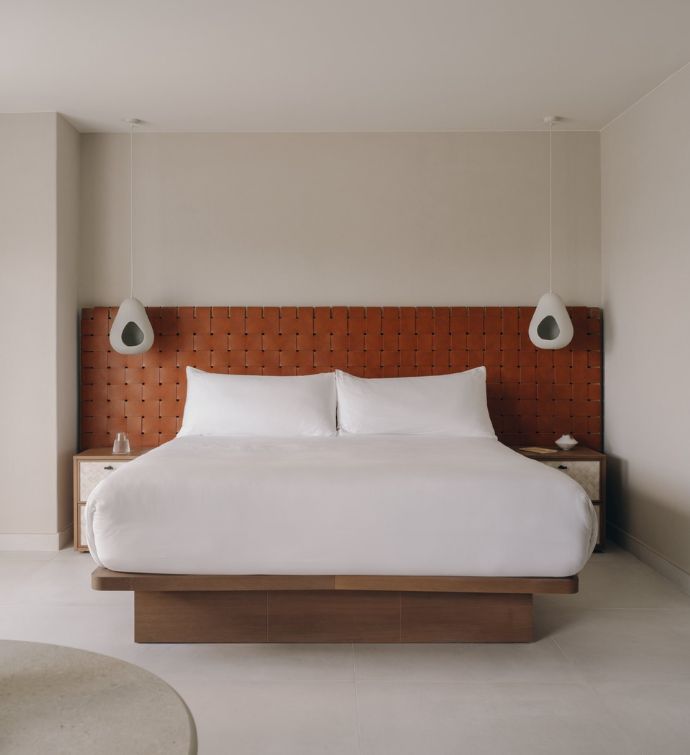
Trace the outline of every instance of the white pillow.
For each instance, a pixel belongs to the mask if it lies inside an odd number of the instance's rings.
[[[182,426],[177,437],[191,435],[290,437],[301,436],[331,436],[336,434],[336,392],[333,372],[304,376],[256,376],[209,373],[187,366],[187,393]]]
[[[486,368],[481,367],[463,372],[445,375],[402,378],[359,378],[340,371],[336,371],[339,428],[342,433],[365,434],[384,434],[447,435],[469,437],[496,438],[488,412],[486,396]]]

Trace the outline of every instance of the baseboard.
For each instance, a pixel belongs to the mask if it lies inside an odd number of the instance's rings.
[[[634,536],[608,521],[607,525],[609,537],[619,545],[629,551],[641,561],[668,579],[685,592],[690,594],[690,575],[685,571]]]
[[[62,531],[57,533],[0,533],[0,551],[57,551],[67,546],[72,540],[72,525]]]

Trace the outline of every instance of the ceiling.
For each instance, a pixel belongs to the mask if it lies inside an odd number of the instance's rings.
[[[0,112],[62,111],[82,132],[126,130],[123,117],[141,117],[153,131],[402,131],[529,130],[542,129],[545,114],[565,115],[564,129],[598,129],[690,60],[690,0],[0,0]]]

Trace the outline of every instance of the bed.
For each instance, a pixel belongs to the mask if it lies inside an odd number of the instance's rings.
[[[149,353],[125,356],[113,353],[107,336],[117,310],[106,307],[84,309],[81,324],[80,447],[111,445],[116,432],[127,431],[135,448],[158,447],[115,473],[92,493],[88,506],[88,541],[98,564],[91,581],[96,590],[133,590],[135,640],[142,642],[524,642],[534,639],[533,594],[577,592],[577,574],[591,552],[596,528],[592,508],[583,491],[571,480],[510,450],[508,446],[549,445],[567,429],[589,447],[601,448],[601,311],[595,308],[568,308],[576,333],[568,347],[555,352],[535,350],[527,335],[534,308],[510,307],[229,307],[153,307],[147,310],[157,338]],[[232,378],[280,382],[279,391],[295,380],[347,370],[355,389],[346,401],[342,373],[337,391],[338,428],[334,394],[308,413],[287,411],[295,402],[264,397],[245,412],[232,410],[223,420],[217,407],[233,402],[230,395],[209,400],[203,427],[187,428],[193,368]],[[481,376],[481,391],[462,406],[436,388],[461,370]],[[415,393],[428,379],[435,382],[415,409]],[[396,379],[415,384],[394,398]],[[320,428],[327,437],[299,437]],[[253,437],[197,437],[221,434]]]
[[[98,566],[92,578],[95,589],[135,591],[135,640],[142,642],[251,642],[284,641],[406,642],[449,641],[517,642],[533,640],[532,595],[577,591],[577,575],[593,551],[597,525],[594,510],[583,489],[566,475],[519,455],[493,438],[343,435],[334,437],[272,438],[178,437],[122,467],[95,488],[87,504],[87,540]]]

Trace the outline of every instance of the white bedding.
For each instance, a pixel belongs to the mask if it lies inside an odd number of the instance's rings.
[[[201,574],[342,574],[498,576],[567,576],[579,572],[593,551],[597,527],[594,509],[581,486],[562,473],[517,454],[494,439],[408,436],[353,436],[317,438],[271,439],[187,436],[176,439],[119,468],[93,490],[87,504],[87,540],[96,562],[116,571]]]

